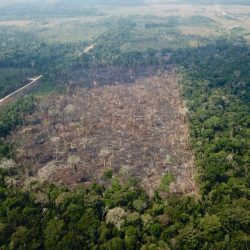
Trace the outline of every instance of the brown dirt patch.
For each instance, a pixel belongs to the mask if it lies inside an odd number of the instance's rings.
[[[173,71],[165,72],[160,75],[137,79],[134,84],[106,86],[89,89],[76,89],[73,93],[69,91],[63,95],[54,94],[38,102],[37,109],[34,115],[25,118],[26,125],[13,132],[9,139],[13,143],[16,154],[16,161],[21,165],[27,167],[26,176],[34,176],[44,180],[65,184],[73,188],[78,183],[84,183],[88,184],[94,181],[103,182],[103,173],[108,169],[112,169],[115,176],[123,180],[132,177],[140,179],[142,185],[150,193],[159,186],[160,180],[165,173],[170,172],[174,174],[176,178],[175,183],[171,185],[171,190],[176,193],[186,193],[195,192],[193,155],[188,146],[189,132],[185,120],[186,110],[181,101],[177,74]]]

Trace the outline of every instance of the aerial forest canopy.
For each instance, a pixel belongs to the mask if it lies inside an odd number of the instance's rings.
[[[48,1],[38,10],[33,9],[42,4],[37,2],[17,4],[16,8],[3,2],[0,10],[0,56],[0,99],[26,85],[30,77],[43,75],[42,81],[23,93],[11,98],[7,104],[0,102],[0,249],[96,249],[107,250],[127,249],[234,250],[247,250],[250,246],[250,77],[249,9],[247,1],[216,1],[220,6],[214,4],[210,1],[169,1],[167,5],[159,1],[106,1],[71,1]]]

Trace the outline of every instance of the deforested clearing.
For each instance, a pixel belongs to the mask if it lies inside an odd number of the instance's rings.
[[[189,148],[189,133],[186,121],[187,110],[183,104],[178,83],[178,74],[173,70],[160,72],[153,76],[139,78],[132,84],[109,85],[91,88],[70,88],[63,94],[51,94],[44,99],[42,98],[38,100],[35,113],[24,117],[25,126],[18,127],[7,139],[13,146],[16,156],[15,160],[22,170],[21,182],[36,179],[61,184],[65,184],[72,188],[79,183],[90,184],[94,182],[106,183],[105,172],[111,170],[114,176],[123,181],[132,177],[137,178],[150,195],[159,187],[162,177],[166,174],[174,175],[174,180],[170,185],[170,191],[174,193],[196,193],[196,186],[194,180],[194,157],[192,152]]]

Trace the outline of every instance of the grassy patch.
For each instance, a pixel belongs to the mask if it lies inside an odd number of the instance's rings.
[[[169,173],[167,173],[162,177],[160,185],[160,190],[164,192],[168,192],[169,190],[169,186],[171,183],[172,182],[175,180],[175,176],[174,178],[173,174]]]

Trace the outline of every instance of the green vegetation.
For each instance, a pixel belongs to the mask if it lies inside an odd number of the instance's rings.
[[[31,27],[22,29],[11,27],[0,26],[0,97],[4,96],[24,84],[27,77],[36,74],[43,74],[47,87],[52,88],[56,85],[62,86],[74,76],[77,70],[86,71],[86,76],[98,68],[117,68],[124,72],[144,66],[175,66],[182,77],[180,84],[184,98],[187,102],[191,141],[191,146],[194,151],[199,195],[177,196],[169,193],[169,185],[175,178],[169,173],[163,176],[159,188],[151,198],[146,193],[133,178],[121,185],[110,169],[104,172],[105,185],[97,184],[87,188],[80,185],[74,190],[45,183],[31,182],[21,186],[15,179],[15,171],[8,167],[14,157],[11,146],[6,144],[6,136],[24,121],[26,116],[34,111],[36,104],[34,96],[29,96],[9,106],[0,109],[0,249],[130,249],[229,250],[247,250],[250,245],[250,149],[250,70],[250,47],[238,34],[244,31],[241,27],[232,29],[230,39],[220,39],[212,41],[213,37],[181,33],[183,27],[208,27],[217,30],[217,23],[210,18],[198,15],[191,17],[174,16],[167,18],[134,15],[124,18],[114,17],[103,21],[101,32],[95,40],[95,47],[89,53],[81,54],[88,45],[93,43],[87,39],[57,43],[46,40],[48,32],[44,27],[35,35]],[[49,22],[45,17],[100,16],[106,13],[96,8],[87,8],[82,5],[80,9],[68,8],[66,16],[60,7],[54,14],[48,5],[40,10],[37,19],[42,19],[46,26]],[[9,17],[9,6],[1,9],[1,19],[21,17],[29,18],[36,5],[27,6],[18,5]],[[173,164],[174,160],[167,154],[165,164]],[[171,55],[170,61],[163,58]],[[101,23],[93,24],[93,29]]]
[[[24,119],[25,115],[26,114],[33,111],[35,106],[35,101],[33,96],[29,96],[17,102],[6,107],[1,108],[0,111],[0,160],[4,157],[8,158],[12,156],[12,152],[11,147],[7,144],[5,143],[4,139],[11,131],[13,129],[17,126],[23,124]]]
[[[160,190],[165,191],[163,192],[167,192],[169,191],[169,187],[170,183],[174,181],[175,180],[174,176],[170,173],[168,173],[164,175],[161,180],[160,186]]]
[[[50,249],[149,249],[156,247],[167,249],[171,246],[172,239],[182,231],[185,238],[178,236],[174,245],[175,249],[183,249],[185,239],[189,241],[187,246],[199,248],[206,239],[212,238],[214,233],[221,229],[221,225],[217,217],[212,217],[214,222],[208,216],[201,220],[202,209],[200,204],[190,197],[172,197],[164,201],[157,195],[150,201],[144,192],[133,180],[121,187],[115,179],[109,188],[105,188],[95,185],[88,189],[79,189],[74,192],[53,186],[47,187],[40,187],[35,183],[31,184],[25,191],[20,191],[7,187],[4,180],[5,174],[2,170],[1,175],[1,203],[0,207],[1,229],[0,243],[4,249],[38,249],[42,248]],[[199,234],[194,227],[194,223],[202,230]],[[205,219],[209,220],[209,224],[206,223]],[[207,235],[202,235],[204,230]],[[196,235],[191,235],[192,231]]]
[[[111,170],[106,170],[103,175],[104,178],[111,179],[113,175],[113,171]]]
[[[87,44],[83,42],[78,44],[49,44],[41,41],[30,32],[21,32],[20,30],[13,28],[4,28],[0,30],[0,42],[3,46],[0,52],[0,96],[2,97],[22,86],[25,82],[27,78],[37,74],[44,74],[45,78],[45,81],[49,81],[50,84],[57,82],[59,82],[60,76],[64,71],[69,69],[74,61],[75,55],[78,51],[82,51]]]
[[[196,15],[188,18],[182,18],[178,16],[173,16],[165,18],[160,19],[158,18],[154,18],[162,22],[148,23],[146,23],[144,27],[148,29],[153,28],[168,27],[170,28],[177,27],[181,25],[188,26],[209,26],[216,25],[216,22],[212,19],[205,16]]]
[[[249,203],[246,198],[241,198],[228,208],[216,214],[214,208],[205,200],[198,201],[191,197],[181,197],[171,196],[163,199],[157,194],[150,200],[139,186],[133,180],[121,187],[115,179],[111,186],[106,188],[96,185],[86,189],[80,188],[73,192],[64,188],[39,186],[36,182],[31,184],[23,190],[12,189],[4,180],[7,173],[1,171],[1,203],[0,207],[1,235],[0,241],[3,249],[38,249],[42,248],[49,249],[153,249],[229,249],[244,249],[248,241]]]
[[[33,96],[31,96],[23,99],[17,102],[6,107],[0,109],[0,137],[4,137],[16,126],[22,124],[25,114],[34,110],[35,105],[35,101]]]
[[[250,48],[241,44],[237,45],[224,40],[221,40],[209,46],[194,50],[186,50],[177,55],[173,60],[185,67],[187,73],[183,83],[183,89],[184,95],[188,102],[191,131],[193,142],[193,146],[196,152],[196,165],[199,171],[201,183],[206,194],[217,188],[226,187],[228,182],[232,184],[235,178],[245,186],[249,177],[249,170],[250,162],[248,146],[250,142],[249,132],[250,98],[250,93],[249,82],[250,76],[247,62],[250,62]],[[183,58],[188,58],[188,62],[183,60]],[[244,192],[240,195],[244,196]]]

